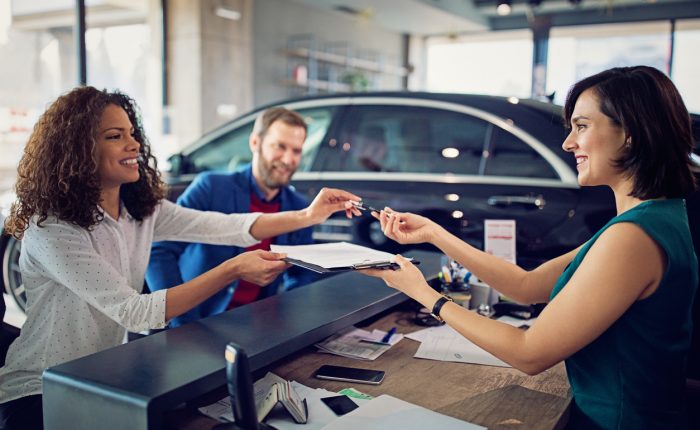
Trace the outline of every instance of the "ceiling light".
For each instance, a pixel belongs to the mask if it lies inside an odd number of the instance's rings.
[[[498,0],[497,2],[497,6],[496,11],[499,16],[503,16],[508,15],[511,13],[511,0]]]
[[[217,7],[215,10],[215,15],[216,15],[222,18],[236,21],[241,19],[241,13],[236,10],[224,7]]]
[[[458,157],[460,152],[457,148],[449,147],[445,148],[441,151],[442,156],[446,158],[456,158]]]

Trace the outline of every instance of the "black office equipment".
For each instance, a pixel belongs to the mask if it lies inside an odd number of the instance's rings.
[[[338,396],[326,397],[320,399],[323,403],[327,405],[336,415],[341,416],[353,410],[358,408],[358,405],[354,402],[347,396],[343,395]]]
[[[343,381],[376,385],[380,384],[383,380],[385,375],[385,371],[340,366],[324,365],[317,369],[314,376],[320,379]]]
[[[232,410],[235,422],[222,424],[215,426],[215,430],[273,430],[274,428],[258,421],[251,374],[247,355],[243,349],[237,344],[230,342],[226,347],[225,351],[227,386],[231,402]]]

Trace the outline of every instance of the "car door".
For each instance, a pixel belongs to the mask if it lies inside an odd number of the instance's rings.
[[[494,115],[456,104],[417,99],[387,99],[375,98],[370,101],[356,100],[350,108],[336,130],[321,145],[311,170],[316,172],[326,185],[347,189],[361,196],[369,204],[376,207],[391,206],[394,210],[416,212],[429,217],[468,242],[483,249],[483,223],[485,219],[516,219],[518,237],[517,250],[525,262],[546,245],[561,245],[547,242],[551,232],[566,221],[576,205],[578,188],[572,175],[566,184],[557,170],[538,150],[521,138],[512,133],[516,128],[504,121],[493,121]],[[402,249],[382,235],[375,220],[367,215],[352,225],[351,237],[357,242],[392,251]],[[534,142],[532,137],[519,130],[520,135]],[[537,255],[535,259],[539,262],[543,256]],[[558,241],[572,242],[565,238]]]

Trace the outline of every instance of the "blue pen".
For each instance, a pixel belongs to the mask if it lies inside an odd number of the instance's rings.
[[[389,343],[390,340],[392,336],[396,333],[397,329],[396,327],[392,327],[382,339],[381,342],[385,343]]]

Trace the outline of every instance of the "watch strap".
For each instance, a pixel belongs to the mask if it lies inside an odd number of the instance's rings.
[[[443,306],[448,302],[452,302],[453,300],[452,298],[448,296],[442,295],[435,303],[433,307],[430,315],[440,322],[444,322],[444,319],[440,316],[440,312]]]

